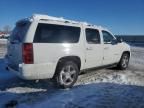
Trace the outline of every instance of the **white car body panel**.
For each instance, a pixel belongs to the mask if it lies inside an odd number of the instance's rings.
[[[108,30],[103,28],[95,26],[90,26],[86,24],[80,23],[74,21],[66,20],[66,21],[70,21],[70,23],[65,23],[65,21],[63,18],[58,19],[42,20],[38,20],[41,18],[43,19],[48,17],[39,15],[35,18],[31,20],[31,24],[27,33],[24,39],[23,43],[33,43],[33,52],[34,59],[34,63],[32,64],[24,64],[22,58],[22,43],[18,43],[14,45],[10,43],[9,42],[8,48],[8,52],[6,57],[7,61],[8,64],[13,64],[17,66],[17,70],[13,69],[8,65],[8,68],[16,73],[20,76],[25,79],[41,79],[52,78],[55,73],[56,68],[58,63],[61,58],[69,56],[75,56],[79,57],[81,61],[81,65],[80,70],[106,65],[114,63],[118,63],[120,59],[122,54],[125,50],[130,52],[130,48],[127,44],[123,43],[118,43],[114,45],[110,44],[104,44],[102,35],[101,30]],[[33,42],[35,34],[35,32],[39,23],[50,24],[61,25],[79,27],[81,28],[80,38],[78,43],[34,43]],[[99,30],[100,34],[101,43],[99,44],[87,44],[86,39],[85,28],[91,28]]]

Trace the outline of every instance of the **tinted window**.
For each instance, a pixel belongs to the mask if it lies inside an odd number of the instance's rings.
[[[34,38],[34,42],[43,43],[77,43],[79,41],[80,33],[80,28],[78,27],[64,26],[60,25],[44,24],[39,24],[37,28],[36,33]]]
[[[87,28],[86,31],[86,39],[89,44],[99,44],[100,42],[100,36],[99,31],[95,29],[91,29]]]
[[[104,43],[109,43],[113,41],[114,39],[114,38],[110,33],[106,31],[102,31]]]
[[[24,21],[17,23],[16,26],[13,31],[10,37],[10,41],[15,41],[22,42],[29,28],[30,24],[31,23],[27,21]]]

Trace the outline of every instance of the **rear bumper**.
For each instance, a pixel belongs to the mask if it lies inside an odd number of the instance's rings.
[[[52,63],[45,63],[41,64],[19,64],[19,68],[18,71],[15,70],[9,66],[5,67],[7,68],[7,70],[11,71],[20,77],[20,78],[29,80],[44,79],[52,78],[55,72],[55,65]]]

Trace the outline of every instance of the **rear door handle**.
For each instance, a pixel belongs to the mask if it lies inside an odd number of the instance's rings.
[[[109,47],[105,47],[104,50],[110,49],[109,48]]]
[[[88,48],[85,49],[87,50],[94,50],[90,47]]]

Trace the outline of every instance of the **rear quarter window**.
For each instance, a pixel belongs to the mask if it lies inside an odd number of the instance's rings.
[[[27,21],[25,22],[20,22],[16,24],[16,26],[12,32],[10,37],[10,41],[13,41],[11,42],[15,41],[19,42],[23,42],[23,40],[28,30],[31,23]]]
[[[45,24],[41,24],[42,23],[38,24],[38,25],[34,38],[34,42],[37,43],[77,43],[79,41],[80,33],[80,27],[65,26],[61,25]]]

